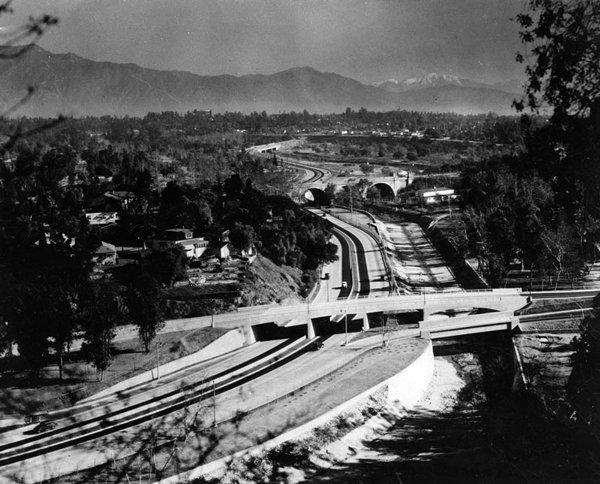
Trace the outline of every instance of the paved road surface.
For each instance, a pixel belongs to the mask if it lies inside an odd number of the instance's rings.
[[[369,296],[376,297],[389,295],[389,284],[385,277],[387,275],[381,251],[377,242],[372,236],[352,225],[338,218],[325,213],[325,218],[331,222],[338,228],[348,233],[355,243],[360,266],[363,258],[362,267],[358,267],[361,271],[361,277],[360,281],[364,288],[368,283],[369,290],[361,289],[361,296]],[[310,209],[321,216],[324,212],[318,209]]]
[[[321,279],[319,289],[312,301],[313,303],[326,302],[337,299],[340,295],[342,290],[342,270],[343,264],[349,264],[349,261],[344,261],[344,251],[342,247],[342,243],[338,237],[335,235],[331,238],[330,242],[335,244],[337,247],[338,260],[324,265],[322,271],[322,278],[325,274],[329,274],[329,281]]]

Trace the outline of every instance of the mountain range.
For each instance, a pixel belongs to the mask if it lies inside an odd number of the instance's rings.
[[[295,110],[320,113],[343,112],[347,107],[383,111],[398,109],[439,112],[512,114],[511,103],[517,94],[510,84],[490,85],[446,75],[430,74],[421,78],[402,81],[385,81],[376,85],[370,85],[333,73],[320,72],[310,67],[299,67],[268,75],[246,75],[237,77],[230,75],[204,76],[182,71],[164,71],[145,68],[135,64],[92,61],[73,54],[55,54],[33,45],[22,56],[0,60],[0,109],[6,110],[24,96],[28,86],[35,86],[34,95],[13,115],[52,116],[61,113],[68,115],[143,115],[151,111],[181,111],[200,110],[252,112],[265,110],[270,113]],[[2,53],[7,54],[10,49],[5,47]]]

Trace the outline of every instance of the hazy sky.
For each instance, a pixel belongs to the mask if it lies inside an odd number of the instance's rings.
[[[523,8],[524,0],[136,0],[14,0],[15,16],[0,18],[1,25],[13,24],[31,14],[46,12],[56,14],[61,22],[41,40],[40,46],[57,53],[71,52],[91,59],[133,63],[157,69],[179,69],[207,75],[228,74],[270,73],[298,66],[311,66],[321,71],[334,72],[368,82],[394,77],[400,79],[434,72],[445,73],[487,82],[520,78],[523,68],[514,61],[515,52],[520,48],[516,24],[510,19]]]

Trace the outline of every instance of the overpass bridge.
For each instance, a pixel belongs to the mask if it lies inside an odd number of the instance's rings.
[[[363,319],[363,328],[369,329],[369,316],[384,312],[394,312],[401,313],[423,311],[423,325],[422,331],[435,333],[438,323],[442,325],[442,321],[430,322],[431,317],[437,314],[459,313],[477,310],[498,312],[497,318],[503,318],[505,313],[512,313],[528,304],[528,297],[519,290],[513,289],[495,289],[479,291],[465,291],[384,296],[375,298],[371,297],[325,302],[313,304],[307,303],[284,306],[277,305],[241,308],[235,313],[215,315],[211,318],[211,323],[214,327],[229,328],[242,328],[248,342],[255,342],[255,331],[258,326],[269,324],[282,328],[305,327],[308,337],[315,337],[315,321],[329,320],[334,317],[355,315]],[[478,314],[467,320],[468,324],[476,325],[476,320],[495,319],[487,314]],[[455,317],[444,319],[444,323],[457,325],[462,319]],[[201,318],[190,318],[190,325],[193,320]]]
[[[420,336],[424,337],[428,337],[432,339],[439,339],[449,337],[461,336],[471,334],[501,331],[511,331],[517,327],[519,322],[519,317],[511,310],[454,317],[438,320],[424,320],[419,323]]]
[[[308,337],[314,337],[316,332],[316,322],[339,320],[346,315],[363,319],[363,329],[369,329],[369,318],[378,313],[407,313],[422,310],[423,317],[419,324],[418,330],[406,330],[411,334],[436,339],[471,334],[499,331],[512,331],[518,328],[521,323],[540,320],[574,317],[581,317],[590,312],[590,307],[539,314],[516,315],[516,311],[527,305],[532,299],[561,298],[571,298],[591,299],[598,294],[599,290],[571,290],[527,293],[517,289],[491,289],[476,291],[464,291],[383,296],[375,298],[367,297],[313,304],[308,303],[285,306],[277,305],[241,308],[235,313],[215,315],[212,322],[215,327],[231,328],[242,327],[248,341],[255,341],[254,328],[268,323],[282,328],[305,327]],[[475,310],[489,311],[475,314],[465,314]],[[458,316],[447,317],[458,312]]]

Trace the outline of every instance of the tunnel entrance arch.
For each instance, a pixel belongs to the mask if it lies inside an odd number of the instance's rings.
[[[309,189],[305,192],[304,197],[309,203],[317,206],[326,205],[330,202],[329,198],[322,189],[314,187]]]
[[[393,188],[389,184],[380,182],[372,185],[368,188],[366,194],[367,198],[375,199],[388,200],[393,200],[395,197],[395,193]]]

